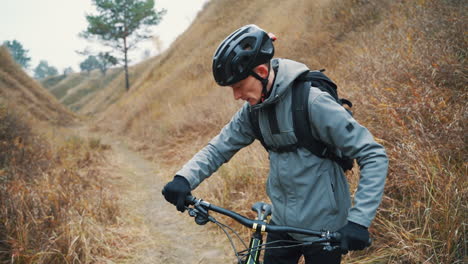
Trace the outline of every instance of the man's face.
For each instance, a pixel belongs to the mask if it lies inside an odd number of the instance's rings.
[[[235,101],[240,99],[243,100],[247,102],[252,106],[256,104],[260,101],[261,97],[262,86],[261,82],[252,76],[248,76],[248,77],[230,86],[232,88]]]

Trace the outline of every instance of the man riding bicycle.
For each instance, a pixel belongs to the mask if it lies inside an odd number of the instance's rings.
[[[283,263],[296,263],[303,254],[307,263],[341,263],[341,254],[351,250],[363,250],[369,241],[368,229],[382,198],[388,165],[388,161],[384,148],[374,140],[370,132],[356,121],[349,112],[328,94],[315,87],[310,87],[307,103],[307,112],[310,123],[310,136],[322,142],[334,149],[335,155],[356,159],[360,169],[360,179],[352,207],[347,179],[342,168],[334,159],[319,157],[300,145],[296,136],[291,111],[293,82],[302,74],[310,70],[304,64],[286,59],[272,59],[274,52],[273,41],[277,38],[254,25],[247,25],[233,32],[218,47],[213,58],[213,77],[220,86],[230,86],[236,100],[241,99],[247,101],[217,136],[213,139],[177,172],[173,180],[164,186],[163,193],[166,200],[177,206],[178,211],[185,211],[185,197],[203,181],[242,148],[251,144],[257,137],[252,124],[250,111],[258,111],[258,121],[262,139],[269,152],[270,170],[267,182],[267,193],[272,203],[273,209],[271,223],[276,224],[314,230],[333,230],[342,234],[341,251],[330,252],[314,247],[285,248],[266,250],[264,260],[266,264]],[[276,234],[268,233],[267,242],[278,241],[278,245],[285,245],[286,241],[312,241],[316,238],[294,234]]]

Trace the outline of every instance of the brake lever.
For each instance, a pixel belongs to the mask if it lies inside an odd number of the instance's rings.
[[[210,221],[212,222],[216,222],[216,220],[214,217],[210,216],[208,210],[204,208],[205,207],[199,205],[195,205],[193,208],[189,207],[186,207],[190,216],[195,218],[195,222],[199,225],[204,225],[208,222]]]
[[[323,248],[324,251],[332,252],[341,248],[340,247],[339,245],[332,246],[329,242],[327,246],[326,244]]]

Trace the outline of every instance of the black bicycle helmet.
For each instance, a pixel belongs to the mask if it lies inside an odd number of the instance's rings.
[[[262,29],[255,25],[252,24],[241,27],[228,36],[218,47],[213,57],[213,64],[212,68],[215,81],[222,86],[228,86],[246,78],[252,74],[254,68],[259,65],[270,61],[274,54],[273,39]]]

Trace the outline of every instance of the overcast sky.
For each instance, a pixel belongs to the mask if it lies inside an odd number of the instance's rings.
[[[66,67],[71,66],[75,71],[79,71],[79,63],[86,58],[75,53],[76,50],[83,50],[87,47],[97,47],[93,43],[78,37],[78,33],[86,29],[87,25],[85,14],[96,14],[95,10],[91,0],[0,0],[0,44],[7,40],[17,40],[29,51],[28,55],[32,58],[30,68],[36,67],[40,60],[46,60],[51,65],[58,68],[60,72]],[[154,33],[160,37],[164,48],[168,47],[172,41],[188,27],[198,12],[208,0],[155,0],[155,6],[158,11],[162,8],[167,9],[167,13],[160,24],[154,28]],[[133,54],[134,61],[140,60],[144,53],[145,49],[150,49],[152,56],[157,52],[152,42],[141,43]]]

